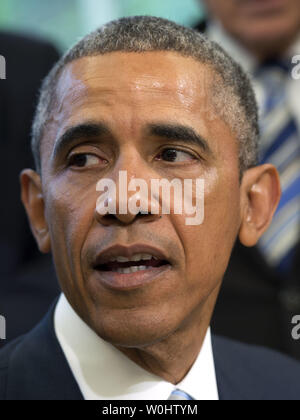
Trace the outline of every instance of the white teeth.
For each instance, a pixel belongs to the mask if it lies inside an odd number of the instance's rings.
[[[120,274],[129,274],[134,273],[139,271],[143,271],[151,268],[152,267],[140,266],[135,266],[131,267],[122,269],[120,268],[116,271]]]
[[[144,260],[148,261],[152,259],[153,257],[152,255],[148,254],[137,254],[133,256],[132,261],[140,261]]]
[[[135,262],[142,260],[142,254],[137,254],[132,257],[132,261],[136,261]]]
[[[131,260],[125,257],[119,256],[116,258],[117,263],[118,262],[122,262],[121,263],[125,262],[129,262]]]
[[[148,261],[152,259],[154,257],[152,255],[148,254],[142,254],[142,258],[140,259],[145,260],[147,261],[148,259]]]
[[[125,258],[127,257],[120,256],[112,258],[111,258],[110,262],[119,262],[121,263],[130,262],[134,261],[132,262],[145,261],[143,260],[147,261],[151,260],[153,257],[156,261],[157,260],[159,259],[155,257],[150,254],[135,254],[131,259]]]

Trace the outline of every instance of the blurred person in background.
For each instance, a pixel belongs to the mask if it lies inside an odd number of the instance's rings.
[[[49,43],[44,41],[11,33],[0,32],[0,53],[6,60],[6,79],[0,81],[0,144],[1,156],[0,175],[1,179],[0,236],[0,253],[1,257],[0,272],[0,314],[6,318],[7,324],[7,341],[0,341],[0,346],[17,336],[26,332],[42,317],[51,302],[58,292],[51,261],[47,258],[41,258],[29,228],[25,213],[20,201],[19,172],[25,166],[33,164],[30,148],[30,130],[38,92],[42,80],[59,57],[57,50]]]
[[[261,163],[273,163],[278,169],[281,177],[282,191],[282,199],[270,229],[263,237],[256,248],[247,248],[238,243],[233,255],[215,312],[213,323],[215,332],[250,343],[266,345],[300,358],[300,343],[292,338],[292,318],[300,313],[300,185],[300,82],[292,78],[292,58],[300,53],[300,9],[298,0],[204,0],[208,13],[207,20],[199,23],[197,29],[223,46],[228,53],[235,58],[252,77],[260,108],[261,130],[260,159]]]

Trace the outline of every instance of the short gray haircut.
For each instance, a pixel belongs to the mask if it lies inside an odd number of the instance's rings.
[[[216,76],[212,88],[211,96],[218,114],[229,126],[237,138],[239,145],[239,164],[241,175],[246,170],[256,165],[258,160],[258,144],[259,132],[257,104],[250,80],[239,64],[234,61],[221,47],[193,29],[184,27],[170,21],[161,18],[146,16],[124,18],[110,22],[86,36],[69,49],[56,64],[42,83],[37,107],[32,128],[32,141],[31,145],[37,172],[41,173],[41,165],[40,146],[47,125],[53,112],[56,99],[56,89],[59,78],[66,65],[83,57],[101,55],[114,52],[134,52],[138,53],[160,51],[168,51],[175,52],[183,56],[192,58],[212,68]]]

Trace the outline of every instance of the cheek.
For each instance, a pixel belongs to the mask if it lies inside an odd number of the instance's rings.
[[[97,196],[95,185],[90,184],[79,187],[74,183],[68,182],[62,179],[58,179],[49,183],[46,200],[46,216],[49,226],[51,239],[52,251],[57,260],[64,261],[75,262],[79,265],[81,252],[85,239],[93,222]],[[76,269],[72,266],[72,270]]]
[[[204,200],[204,220],[202,224],[197,226],[186,226],[184,217],[178,215],[175,222],[184,248],[186,253],[186,271],[187,281],[190,285],[192,292],[201,284],[201,293],[209,293],[216,284],[221,281],[226,270],[234,243],[236,239],[238,231],[240,214],[239,209],[239,189],[238,176],[228,175],[224,174],[221,178],[217,173],[212,171],[209,177],[206,177]]]

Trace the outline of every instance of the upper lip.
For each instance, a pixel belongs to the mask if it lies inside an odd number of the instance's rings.
[[[108,248],[99,253],[95,260],[94,266],[97,267],[101,265],[106,264],[113,258],[120,256],[127,257],[125,258],[131,259],[136,254],[150,254],[159,259],[160,260],[168,261],[168,258],[163,251],[155,247],[144,244],[137,244],[130,246],[116,245]]]

